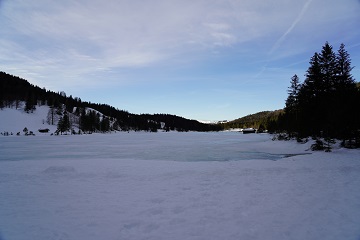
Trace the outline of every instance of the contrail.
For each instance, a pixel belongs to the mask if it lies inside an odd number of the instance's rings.
[[[273,46],[269,53],[270,54],[271,54],[276,50],[277,50],[280,45],[284,40],[287,35],[291,32],[300,21],[303,17],[303,16],[307,10],[309,6],[313,0],[308,0],[304,5],[300,13],[297,18],[296,18],[292,24],[287,30],[276,42]]]

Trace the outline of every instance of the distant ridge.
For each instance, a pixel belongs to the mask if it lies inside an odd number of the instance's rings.
[[[115,130],[126,131],[130,130],[139,131],[156,131],[160,129],[167,131],[217,131],[222,129],[219,125],[201,123],[195,120],[188,119],[174,115],[166,114],[134,114],[124,110],[120,110],[112,106],[105,104],[99,104],[82,101],[79,97],[67,96],[65,92],[56,93],[31,84],[27,80],[9,74],[4,72],[0,72],[0,109],[13,107],[17,108],[19,103],[22,101],[26,102],[25,111],[30,113],[36,110],[36,106],[42,106],[46,105],[53,109],[58,109],[58,115],[63,113],[59,109],[65,110],[69,113],[74,114],[80,118],[88,114],[84,110],[88,108],[96,110],[107,117],[113,122],[111,130]],[[101,131],[101,124],[93,118],[89,127],[94,131]],[[80,129],[85,126],[80,124]],[[91,116],[87,116],[88,121]]]
[[[224,129],[237,128],[247,128],[264,129],[270,130],[274,128],[280,115],[284,113],[284,109],[279,109],[281,110],[269,111],[263,111],[253,114],[248,115],[231,121],[220,124],[222,125]]]

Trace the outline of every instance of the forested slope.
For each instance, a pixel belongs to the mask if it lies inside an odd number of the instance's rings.
[[[83,131],[107,131],[112,129],[117,130],[133,130],[156,131],[162,127],[166,130],[189,131],[209,131],[220,130],[220,126],[206,124],[193,120],[186,119],[178,116],[167,114],[134,114],[124,110],[120,110],[112,106],[105,104],[100,104],[83,101],[79,97],[68,96],[63,92],[57,93],[31,84],[26,80],[19,77],[8,74],[4,72],[0,72],[0,108],[9,107],[18,107],[21,101],[26,101],[25,111],[29,112],[36,111],[36,106],[45,105],[50,106],[56,114],[62,115],[63,119],[68,114],[74,114],[79,117],[80,127]],[[102,115],[106,116],[105,119]]]

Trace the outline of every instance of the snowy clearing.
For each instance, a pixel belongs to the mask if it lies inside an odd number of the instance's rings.
[[[225,240],[282,239],[314,240],[323,239],[360,239],[360,151],[337,148],[331,153],[307,151],[310,143],[304,145],[293,142],[271,141],[271,136],[266,134],[243,134],[231,132],[211,133],[156,133],[133,132],[112,134],[98,134],[75,136],[0,136],[0,240],[36,239],[40,240],[59,239],[115,240],[168,239]],[[306,155],[288,156],[292,154],[302,154]]]

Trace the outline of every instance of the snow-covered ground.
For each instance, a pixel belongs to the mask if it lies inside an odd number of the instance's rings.
[[[43,135],[49,135],[55,132],[57,128],[56,123],[58,122],[53,123],[56,125],[49,125],[47,122],[47,117],[49,110],[49,106],[37,106],[35,111],[32,113],[27,113],[23,110],[25,103],[22,103],[19,109],[11,108],[5,108],[0,111],[0,133],[8,132],[6,133],[15,135],[18,133],[24,135],[23,129],[26,128],[31,131],[36,135],[38,134]],[[46,128],[50,130],[49,133],[39,133],[38,130],[41,129],[46,129]]]
[[[309,148],[309,143],[304,145],[293,142],[272,141],[269,134],[253,134],[245,135],[233,132],[209,133],[166,133],[123,132],[115,134],[98,134],[75,136],[0,136],[0,240],[17,240],[30,239],[43,240],[78,239],[135,240],[149,239],[160,240],[183,240],[187,239],[206,240],[247,240],[260,239],[277,240],[360,239],[360,151],[337,148],[331,153],[305,151]],[[293,156],[288,154],[306,154]]]

